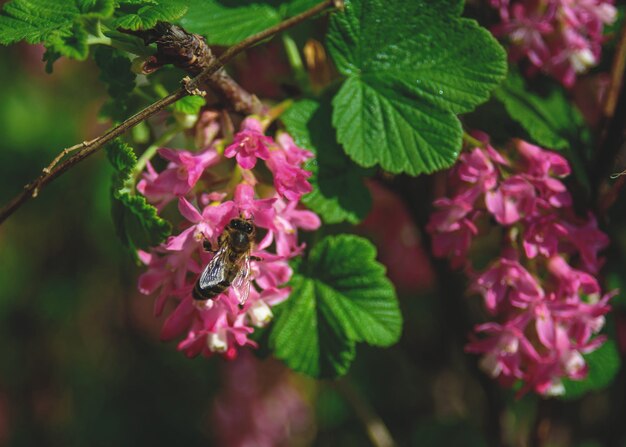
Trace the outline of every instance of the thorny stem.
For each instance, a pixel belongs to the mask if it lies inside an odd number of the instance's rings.
[[[370,440],[375,447],[395,447],[396,444],[384,422],[376,413],[372,406],[359,394],[357,390],[351,382],[344,378],[333,383],[333,386],[350,405],[358,418],[363,424]]]
[[[162,99],[155,102],[107,132],[85,144],[83,150],[55,166],[50,172],[44,172],[36,179],[25,186],[23,191],[15,197],[0,210],[0,225],[28,200],[37,196],[41,188],[87,157],[100,149],[107,143],[124,133],[131,128],[184,97],[198,90],[200,85],[209,78],[237,55],[246,49],[313,16],[329,8],[337,5],[337,1],[325,0],[314,7],[279,24],[247,38],[235,45],[228,48],[219,58],[215,59],[198,75],[181,88]]]

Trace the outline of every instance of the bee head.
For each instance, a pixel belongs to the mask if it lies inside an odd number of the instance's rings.
[[[244,219],[240,218],[236,219],[232,219],[229,224],[229,227],[232,229],[243,232],[249,235],[251,235],[254,231],[254,226],[248,221]]]

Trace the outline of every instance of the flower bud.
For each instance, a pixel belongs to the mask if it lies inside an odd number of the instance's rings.
[[[252,305],[248,311],[252,324],[258,327],[263,327],[267,325],[272,319],[273,315],[269,306],[262,300],[258,300]]]

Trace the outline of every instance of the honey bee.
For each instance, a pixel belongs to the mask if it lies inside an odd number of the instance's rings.
[[[204,269],[194,287],[192,295],[194,299],[204,301],[214,298],[232,286],[239,295],[239,307],[242,308],[248,297],[251,285],[250,280],[250,260],[259,260],[261,259],[251,255],[256,233],[256,228],[251,219],[240,217],[231,220],[218,239],[218,248],[214,256]],[[206,250],[213,251],[209,242],[205,240],[204,245]]]

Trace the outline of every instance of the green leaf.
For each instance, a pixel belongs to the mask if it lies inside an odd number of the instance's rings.
[[[554,89],[543,97],[533,93],[527,88],[523,79],[517,72],[510,72],[505,82],[494,91],[494,95],[505,107],[509,115],[525,129],[534,142],[548,149],[564,149],[569,148],[568,135],[579,120],[579,116],[575,116],[575,111],[561,90]]]
[[[291,282],[293,288],[289,299],[281,306],[270,336],[270,342],[277,357],[282,359],[293,369],[315,377],[336,377],[346,373],[353,358],[355,342],[364,342],[379,346],[389,346],[398,340],[401,332],[402,320],[393,286],[385,276],[385,268],[375,260],[376,248],[366,239],[351,235],[339,235],[325,238],[313,248],[307,261],[301,263]]]
[[[51,34],[48,39],[46,46],[48,50],[69,58],[84,61],[88,55],[88,47],[87,38],[88,34],[80,24],[74,23],[70,31],[66,32],[59,31]]]
[[[109,95],[114,98],[124,98],[132,92],[135,86],[135,79],[136,75],[131,71],[131,62],[125,55],[115,48],[103,46],[98,46],[94,53],[94,58],[96,63],[100,70],[100,80],[106,84]]]
[[[107,90],[110,96],[110,100],[106,102],[101,110],[101,114],[111,118],[115,121],[121,121],[131,115],[134,107],[133,100],[131,96],[135,86],[135,80],[136,76],[131,70],[131,62],[122,52],[114,48],[105,46],[97,46],[94,52],[95,61],[100,70],[100,80],[107,85]]]
[[[158,216],[156,208],[148,203],[143,195],[135,195],[133,177],[133,172],[137,159],[133,149],[117,138],[106,147],[108,157],[115,170],[112,183],[112,214],[117,234],[123,243],[133,252],[138,248],[146,248],[160,244],[168,237],[171,231],[171,225]]]
[[[346,221],[355,224],[362,220],[371,209],[371,195],[362,181],[367,172],[350,161],[345,155],[342,148],[336,141],[336,135],[330,121],[331,108],[329,101],[323,98],[321,103],[315,100],[309,99],[296,102],[280,117],[297,145],[312,150],[317,157],[306,165],[313,174],[310,180],[313,186],[313,191],[302,198],[303,203],[322,217],[325,222],[331,224]]]
[[[405,172],[414,175],[446,168],[454,162],[460,150],[462,134],[460,122],[455,114],[469,111],[487,99],[491,91],[506,75],[506,54],[490,33],[471,20],[458,17],[463,2],[454,0],[421,0],[408,2],[400,0],[372,0],[368,1],[346,0],[345,12],[333,14],[327,40],[330,52],[339,70],[347,79],[334,99],[333,124],[337,128],[339,142],[343,144],[348,155],[359,164],[368,167],[378,164],[393,173]]]
[[[527,135],[521,136],[547,149],[556,150],[563,150],[572,164],[576,176],[581,184],[589,188],[589,181],[585,165],[587,157],[585,146],[589,146],[589,134],[581,114],[569,101],[562,87],[554,83],[540,85],[543,91],[539,92],[530,90],[518,72],[511,71],[504,83],[494,91],[494,97],[503,104],[510,118],[519,124]]]
[[[237,43],[243,39],[277,24],[284,19],[299,13],[317,4],[320,0],[295,0],[287,1],[273,0],[262,2],[255,0],[192,0],[186,3],[189,7],[188,13],[180,20],[180,24],[188,31],[198,33],[206,36],[208,43],[218,45],[231,45]]]
[[[612,382],[620,367],[620,359],[616,344],[613,340],[607,340],[601,347],[584,357],[589,369],[588,375],[583,381],[576,381],[567,379],[563,380],[566,392],[563,398],[568,400],[577,398],[592,390],[598,390],[606,387]]]
[[[68,40],[80,19],[99,18],[105,18],[111,16],[114,7],[113,0],[13,0],[5,4],[0,15],[0,44],[7,45],[24,39],[29,43],[44,43],[48,48],[53,40],[64,37]],[[77,25],[84,31],[82,25]]]
[[[121,2],[120,11],[115,13],[120,16],[114,22],[114,27],[132,30],[146,29],[153,28],[158,21],[168,22],[172,22],[182,17],[187,11],[187,6],[182,2],[165,2],[161,1],[159,4],[155,4],[144,2],[137,8],[135,3]]]
[[[202,107],[205,103],[205,98],[198,96],[186,96],[174,103],[173,108],[174,111],[180,113],[190,115],[197,115]]]

